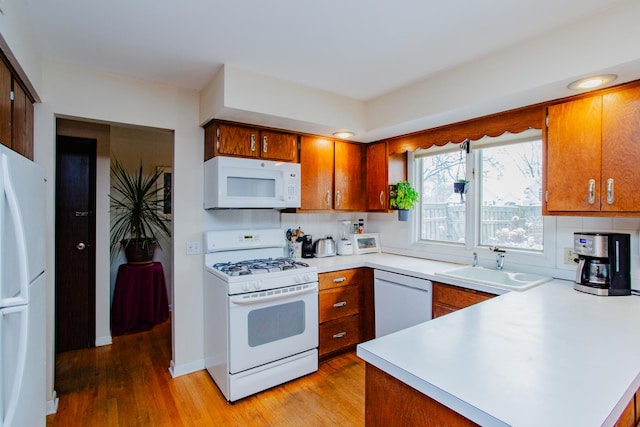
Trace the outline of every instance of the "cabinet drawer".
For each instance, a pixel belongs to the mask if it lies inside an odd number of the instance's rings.
[[[344,317],[321,324],[319,328],[319,355],[321,356],[355,345],[360,342],[359,329],[359,315]]]
[[[444,304],[458,308],[464,308],[489,299],[495,296],[491,294],[479,291],[457,288],[452,286],[434,283],[433,288],[433,297],[434,303]]]
[[[319,322],[323,322],[359,313],[360,297],[359,287],[356,283],[355,285],[344,286],[321,291],[319,294]]]
[[[349,269],[347,270],[342,270],[319,274],[319,289],[321,290],[334,288],[352,284],[359,283],[362,281],[363,274],[362,269]]]

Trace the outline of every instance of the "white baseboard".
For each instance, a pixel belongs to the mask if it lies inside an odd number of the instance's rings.
[[[96,337],[96,341],[95,343],[96,347],[110,345],[112,344],[112,336],[108,336]]]
[[[205,368],[204,359],[201,359],[190,363],[177,366],[175,365],[172,359],[170,363],[169,371],[172,377],[173,378],[202,370]]]
[[[56,413],[58,408],[59,400],[57,396],[57,392],[54,390],[52,394],[52,400],[47,400],[46,405],[46,414],[49,415],[54,414]]]

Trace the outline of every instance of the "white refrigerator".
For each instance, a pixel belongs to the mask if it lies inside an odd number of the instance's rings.
[[[0,417],[3,427],[44,426],[46,422],[46,362],[45,301],[46,297],[45,280],[45,246],[46,236],[45,213],[46,204],[44,174],[39,166],[0,144]]]

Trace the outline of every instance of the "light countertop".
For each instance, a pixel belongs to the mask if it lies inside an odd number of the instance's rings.
[[[361,267],[371,267],[490,292],[501,296],[433,320],[359,345],[357,351],[359,357],[468,418],[482,425],[543,426],[565,425],[588,426],[613,425],[640,385],[640,296],[600,297],[574,291],[572,282],[556,280],[522,292],[507,292],[501,289],[461,282],[434,274],[454,267],[451,263],[380,253],[354,256],[320,258],[305,260],[322,272]]]
[[[571,282],[554,281],[523,292],[512,292],[442,317],[359,345],[357,351],[359,357],[481,425],[544,426],[590,426],[613,425],[640,385],[640,297],[599,297],[575,291]]]

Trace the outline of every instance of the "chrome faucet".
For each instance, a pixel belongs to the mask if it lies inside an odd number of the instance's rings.
[[[496,269],[498,270],[502,270],[503,268],[504,260],[506,251],[502,249],[500,249],[496,246],[492,247],[494,248],[490,248],[491,251],[497,253],[496,262]]]

